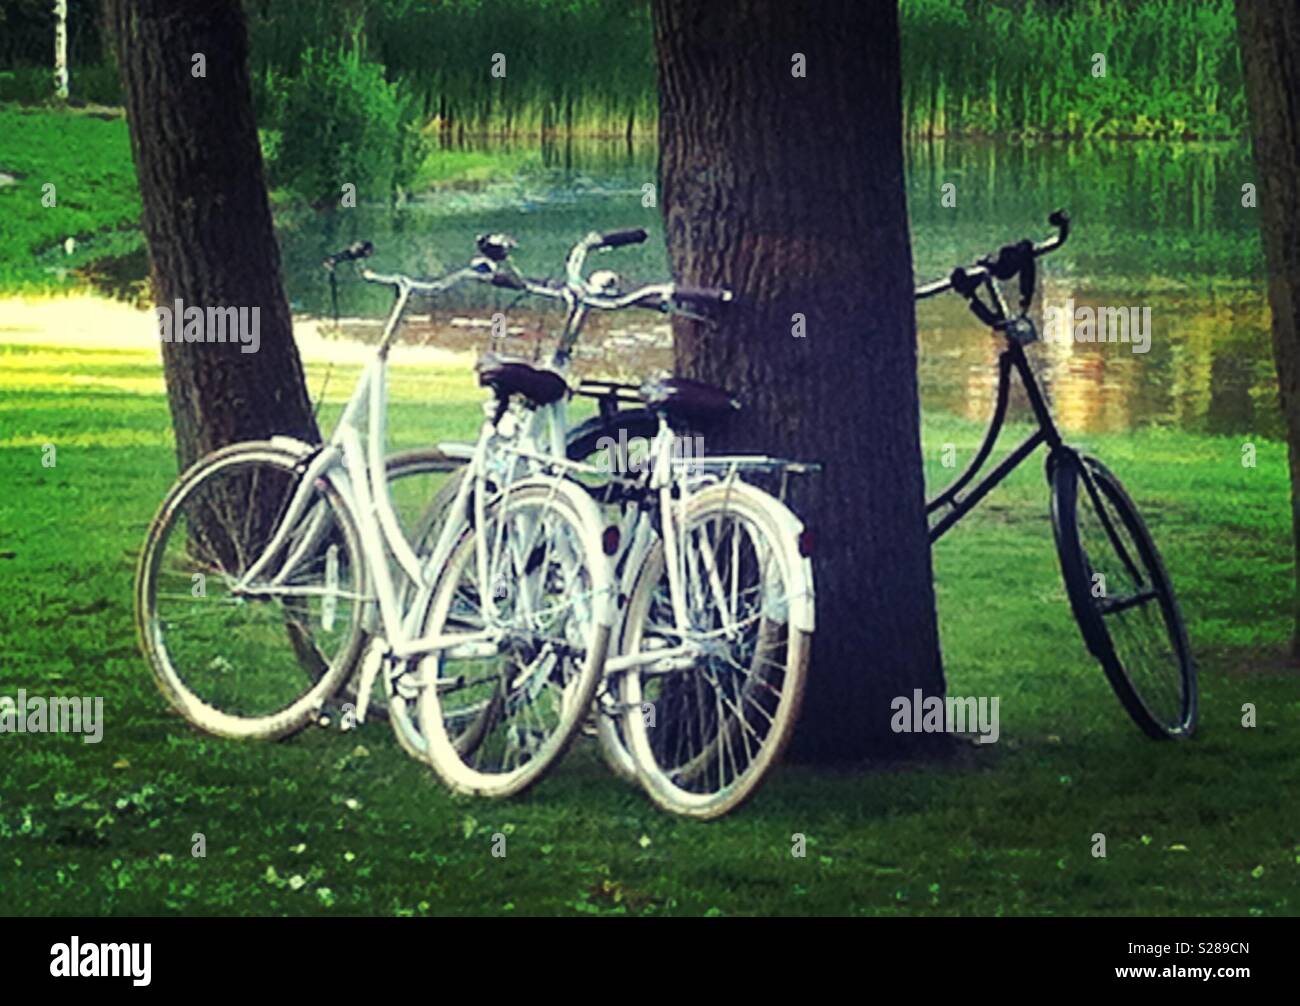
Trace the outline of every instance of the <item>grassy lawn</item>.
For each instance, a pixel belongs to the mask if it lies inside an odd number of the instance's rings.
[[[13,177],[14,183],[0,187],[0,291],[48,290],[69,284],[65,273],[95,259],[124,254],[142,246],[139,224],[141,209],[126,120],[0,104],[0,171]],[[63,243],[70,237],[77,243],[71,255],[66,253]]]
[[[14,179],[11,184],[0,184],[0,293],[33,293],[69,290],[85,284],[78,272],[93,264],[101,269],[125,255],[143,256],[143,236],[139,228],[141,205],[125,116],[115,114],[0,103],[0,172]],[[536,152],[431,151],[416,175],[415,186],[420,190],[472,188],[492,179],[512,176],[538,161]],[[277,189],[270,194],[277,210],[295,207],[293,196]],[[70,254],[64,245],[68,237],[75,241]],[[143,258],[133,268],[143,271]],[[53,184],[52,196],[44,186]]]
[[[1055,564],[1041,467],[1028,465],[937,548],[936,565],[948,680],[953,694],[1000,696],[1001,738],[937,765],[879,765],[839,772],[783,767],[753,803],[726,820],[702,826],[663,815],[605,771],[590,743],[577,747],[548,780],[520,800],[490,804],[450,796],[375,723],[352,733],[314,730],[281,745],[240,744],[200,736],[167,711],[136,651],[129,604],[134,559],[152,512],[174,475],[169,418],[158,367],[147,353],[0,347],[0,694],[103,695],[106,724],[101,744],[66,735],[0,735],[0,910],[6,913],[543,914],[1296,914],[1300,909],[1300,812],[1293,798],[1300,739],[1296,677],[1281,666],[1289,572],[1284,447],[1260,441],[1257,468],[1243,468],[1240,441],[1158,432],[1090,440],[1144,506],[1179,588],[1202,673],[1202,733],[1189,745],[1154,745],[1129,722],[1074,630]],[[399,371],[394,405],[397,447],[473,433],[479,396],[466,373],[447,365]],[[979,428],[944,418],[925,428],[933,484],[942,481],[940,444],[956,443],[960,463],[976,445]],[[335,414],[355,371],[336,367],[324,416]],[[1254,703],[1259,725],[1242,728],[1242,703]],[[793,834],[807,836],[807,857],[791,856]],[[41,467],[44,444],[57,446],[57,467]],[[1095,833],[1106,835],[1106,859],[1091,856]],[[492,835],[505,833],[507,856],[492,856]],[[191,855],[196,833],[206,837],[206,857]],[[309,367],[310,388],[320,388],[321,370]]]

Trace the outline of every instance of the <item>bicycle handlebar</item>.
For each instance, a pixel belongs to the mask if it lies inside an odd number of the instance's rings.
[[[587,254],[591,249],[619,247],[644,242],[648,235],[642,227],[601,233],[593,231],[573,246],[566,259],[567,281],[561,282],[525,277],[508,260],[510,251],[516,246],[515,239],[503,234],[480,235],[476,241],[479,252],[467,266],[434,280],[422,280],[402,274],[382,274],[363,266],[358,271],[365,281],[396,288],[401,303],[410,295],[431,296],[439,294],[466,280],[489,283],[494,286],[565,302],[569,312],[568,332],[578,318],[578,309],[619,310],[635,306],[667,312],[675,305],[721,305],[733,300],[732,292],[724,289],[674,285],[670,283],[650,284],[620,295],[596,291],[580,272]],[[323,265],[332,275],[337,263],[368,258],[375,252],[370,241],[360,241],[324,259]],[[395,330],[391,325],[385,336],[385,345]],[[570,337],[574,339],[581,326],[579,320]]]
[[[983,281],[990,277],[1006,281],[1018,275],[1032,280],[1032,262],[1038,257],[1054,251],[1067,241],[1070,230],[1070,216],[1062,209],[1052,212],[1048,222],[1057,229],[1057,234],[1036,244],[1028,240],[1005,246],[995,255],[985,255],[972,266],[955,268],[947,278],[932,281],[915,289],[914,297],[919,300],[953,289],[969,298]]]

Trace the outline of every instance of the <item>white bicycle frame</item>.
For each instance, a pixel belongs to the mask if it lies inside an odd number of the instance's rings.
[[[429,601],[438,575],[463,531],[465,520],[446,520],[430,555],[421,559],[407,541],[396,513],[386,475],[387,359],[399,322],[413,293],[434,295],[467,278],[482,279],[482,271],[470,268],[431,283],[365,272],[366,279],[395,286],[398,293],[374,359],[367,365],[327,444],[307,457],[294,494],[272,539],[234,588],[245,595],[272,594],[279,596],[329,592],[329,587],[303,588],[286,584],[302,557],[311,555],[328,529],[328,515],[322,503],[309,512],[311,497],[320,479],[335,488],[356,524],[362,545],[360,558],[373,582],[387,655],[400,659],[440,651],[454,651],[458,657],[493,656],[499,636],[494,630],[419,636],[418,622]],[[545,460],[553,475],[544,475],[536,464],[527,478],[510,482],[512,491],[528,485],[557,486],[566,471],[584,467],[566,460],[563,454],[543,454],[531,441],[531,430],[522,431],[520,446],[498,443],[499,426],[489,419],[483,423],[478,441],[469,451],[470,478],[463,479],[450,513],[465,514],[472,492],[476,528],[486,528],[487,478],[491,458],[510,455]],[[488,588],[488,543],[484,534],[476,533],[476,560],[481,597],[490,616],[494,605],[493,591]],[[418,589],[404,611],[387,559],[391,553],[401,574]],[[375,664],[359,695],[358,722],[363,721]],[[609,625],[608,604],[597,604],[595,619],[601,624]],[[593,528],[586,528],[588,548],[601,549]],[[268,568],[283,551],[285,557],[278,570],[268,576]],[[367,435],[364,441],[358,423],[365,418]],[[563,429],[554,434],[563,445]]]

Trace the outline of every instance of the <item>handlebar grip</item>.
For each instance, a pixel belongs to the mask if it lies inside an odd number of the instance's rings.
[[[696,287],[690,286],[675,286],[673,296],[675,300],[706,305],[718,305],[731,302],[735,297],[730,290],[719,288]]]
[[[1008,280],[1014,277],[1024,269],[1027,263],[1031,263],[1033,259],[1034,248],[1032,242],[1027,240],[1003,246],[989,265],[990,272],[999,280]]]
[[[631,244],[639,244],[645,241],[648,235],[644,228],[633,228],[605,232],[600,235],[600,243],[598,247],[613,248]]]
[[[973,294],[988,273],[983,267],[957,267],[950,273],[949,282],[952,289],[962,296],[968,298]]]
[[[356,242],[340,251],[327,256],[323,262],[325,268],[331,269],[340,262],[357,260],[370,257],[374,251],[374,245],[369,240]]]

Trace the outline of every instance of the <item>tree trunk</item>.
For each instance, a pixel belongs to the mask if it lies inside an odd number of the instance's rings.
[[[69,77],[67,53],[67,0],[54,0],[53,10],[55,17],[54,74],[55,98],[65,102],[69,96]]]
[[[318,440],[281,279],[280,254],[273,228],[253,110],[247,61],[248,35],[239,0],[176,3],[172,0],[108,0],[108,19],[114,38],[143,203],[143,227],[148,244],[155,303],[172,311],[179,300],[186,309],[246,308],[251,329],[255,310],[258,320],[257,340],[214,342],[218,326],[208,323],[198,333],[205,341],[163,341],[162,355],[180,468],[211,450],[233,442],[282,434]],[[195,76],[195,54],[203,54],[206,76]],[[183,319],[175,319],[179,336]]]
[[[1300,8],[1294,0],[1237,0],[1239,33],[1258,179],[1258,203],[1268,269],[1274,355],[1288,440],[1293,530],[1297,569],[1300,569]],[[1300,662],[1300,588],[1293,596],[1292,658]]]
[[[893,3],[864,4],[859,0],[738,0],[701,4],[691,0],[654,0],[654,25],[659,68],[662,199],[671,264],[678,282],[731,288],[737,295],[717,332],[678,322],[675,344],[679,371],[735,391],[746,406],[736,419],[705,436],[710,454],[738,448],[825,462],[825,472],[796,481],[791,503],[816,534],[817,633],[795,757],[825,762],[898,751],[910,737],[890,732],[893,698],[943,694],[921,461],[913,284],[904,187],[898,11]],[[797,52],[806,58],[806,76],[795,76]]]

